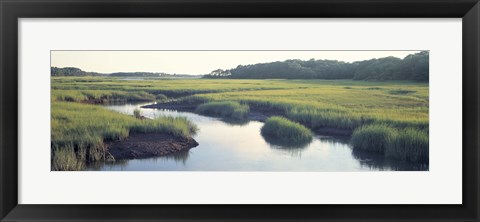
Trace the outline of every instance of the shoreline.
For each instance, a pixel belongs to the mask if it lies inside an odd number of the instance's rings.
[[[192,149],[200,144],[192,138],[183,138],[164,133],[132,133],[127,138],[120,140],[105,142],[106,151],[110,157],[113,157],[113,160],[138,159],[163,156],[177,152]]]
[[[281,116],[287,118],[283,113],[276,111],[268,111],[264,109],[254,108],[256,107],[250,107],[250,111],[248,115],[248,120],[264,122],[271,116]],[[196,109],[197,105],[188,105],[169,103],[157,103],[153,104],[141,106],[141,108],[158,109],[167,109],[181,111],[190,112],[194,113],[195,109]],[[327,136],[334,136],[347,137],[351,136],[353,132],[350,130],[336,128],[330,127],[320,127],[322,128],[311,129],[315,134]]]

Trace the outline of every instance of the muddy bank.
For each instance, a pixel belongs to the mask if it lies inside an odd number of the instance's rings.
[[[328,127],[320,127],[322,128],[317,128],[313,130],[316,134],[324,135],[329,136],[334,136],[349,137],[353,134],[352,130],[343,129]]]
[[[123,140],[107,142],[106,145],[108,153],[116,160],[127,159],[149,158],[150,157],[161,156],[188,149],[193,148],[199,145],[193,138],[188,138],[176,137],[169,134],[161,133],[134,133],[129,135],[129,137]]]
[[[153,104],[142,106],[140,107],[142,108],[161,109],[168,109],[182,111],[190,112],[194,112],[197,105],[191,104],[193,105],[188,104],[184,104],[168,103],[155,103],[157,104]]]

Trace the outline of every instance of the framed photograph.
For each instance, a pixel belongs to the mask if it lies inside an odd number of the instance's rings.
[[[288,221],[357,221],[374,220],[397,221],[479,221],[479,108],[479,21],[480,6],[476,0],[456,1],[321,1],[170,1],[156,0],[140,1],[39,0],[39,1],[1,1],[1,71],[0,79],[1,221],[86,221],[109,220],[143,221],[147,220]]]

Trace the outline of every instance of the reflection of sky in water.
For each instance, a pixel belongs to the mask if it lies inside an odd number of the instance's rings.
[[[194,137],[200,145],[190,150],[161,157],[121,161],[113,163],[99,163],[89,168],[89,170],[123,170],[138,171],[155,170],[159,171],[166,170],[215,171],[368,171],[391,170],[426,170],[429,166],[386,160],[378,155],[353,152],[347,140],[320,136],[315,136],[311,143],[300,147],[289,148],[270,144],[264,139],[260,133],[263,122],[253,121],[239,124],[223,122],[221,119],[197,115],[192,113],[167,110],[141,109],[143,115],[150,118],[157,118],[161,116],[184,116],[196,124],[200,130]],[[131,115],[134,109],[141,105],[112,105],[107,108],[123,113]]]

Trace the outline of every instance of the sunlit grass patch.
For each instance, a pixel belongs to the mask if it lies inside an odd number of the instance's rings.
[[[142,91],[123,91],[101,90],[80,90],[71,89],[67,90],[52,90],[52,100],[55,101],[80,102],[97,103],[122,102],[137,101],[154,101],[156,98],[156,96],[150,93]]]
[[[247,105],[232,101],[222,101],[220,102],[210,102],[199,105],[196,109],[195,112],[206,115],[217,116],[225,118],[242,119],[243,119],[247,118],[249,111],[249,106]]]

